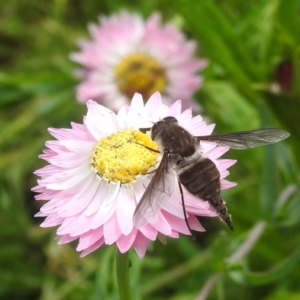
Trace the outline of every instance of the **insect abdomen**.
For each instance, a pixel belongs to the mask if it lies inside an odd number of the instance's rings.
[[[208,200],[211,206],[217,213],[222,220],[233,230],[231,219],[223,200],[220,196],[220,174],[214,163],[208,158],[204,158],[196,163],[191,162],[189,166],[185,166],[183,172],[179,174],[179,179],[182,185],[192,194],[204,200]]]
[[[220,194],[220,184],[219,182],[220,174],[215,165],[209,158],[205,158],[195,163],[190,163],[190,167],[185,167],[185,171],[181,172],[179,176],[180,181],[185,187],[188,191],[194,195],[198,195],[206,199],[213,195],[210,194]]]

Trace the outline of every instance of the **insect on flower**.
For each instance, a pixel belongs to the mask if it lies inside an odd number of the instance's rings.
[[[59,244],[68,243],[75,240],[79,240],[76,250],[82,252],[81,256],[87,255],[103,245],[116,245],[122,254],[133,247],[140,258],[144,256],[150,242],[155,240],[159,236],[178,238],[182,234],[190,235],[186,226],[181,203],[180,192],[176,184],[169,201],[165,201],[156,218],[141,228],[136,228],[133,223],[133,217],[134,211],[151,180],[153,176],[152,172],[158,165],[161,159],[161,154],[150,151],[146,148],[158,149],[157,145],[148,134],[141,132],[139,128],[152,126],[152,124],[168,116],[174,116],[182,127],[185,123],[190,133],[199,132],[204,135],[212,132],[214,125],[207,125],[200,116],[192,117],[191,109],[182,111],[182,101],[176,101],[170,106],[163,104],[159,93],[154,93],[145,104],[141,94],[135,94],[129,106],[123,106],[117,113],[91,100],[87,101],[87,112],[82,124],[71,122],[71,128],[48,128],[54,139],[46,142],[46,148],[39,157],[45,160],[48,164],[34,173],[39,177],[37,186],[31,189],[38,194],[34,197],[40,201],[46,201],[36,216],[45,218],[40,227],[49,227],[58,226],[56,233]],[[216,213],[211,209],[207,201],[202,201],[190,194],[185,196],[185,202],[189,225],[193,231],[206,231],[196,217],[215,217]],[[225,180],[228,173],[227,169],[237,161],[229,159],[220,159],[221,155],[226,152],[229,148],[206,145],[203,150],[215,163],[222,174],[221,183],[221,189],[231,188],[236,184]]]
[[[223,200],[220,195],[220,173],[216,167],[215,163],[204,154],[201,150],[201,142],[206,142],[215,144],[218,146],[226,146],[236,149],[245,149],[275,143],[288,137],[289,133],[283,130],[274,128],[237,132],[225,134],[200,136],[193,136],[189,132],[179,125],[175,117],[169,116],[155,123],[152,128],[140,129],[145,132],[151,129],[151,138],[159,145],[159,150],[163,155],[162,159],[152,179],[138,205],[135,210],[133,221],[137,228],[144,226],[150,220],[154,217],[163,205],[171,196],[174,188],[174,180],[172,180],[175,171],[177,176],[179,188],[181,195],[183,210],[187,227],[191,231],[187,218],[184,202],[184,195],[182,186],[193,195],[201,199],[206,200],[219,216],[221,220],[225,222],[232,231],[233,229],[231,217]],[[172,182],[173,184],[165,184]]]
[[[122,254],[133,247],[140,258],[144,256],[150,242],[161,236],[177,238],[182,234],[191,235],[190,229],[196,231],[205,231],[197,217],[215,217],[217,208],[211,210],[212,202],[206,198],[200,199],[193,189],[192,183],[186,182],[191,176],[188,172],[207,178],[213,178],[213,173],[220,177],[217,181],[220,191],[237,185],[225,179],[229,173],[228,168],[234,164],[236,160],[220,158],[230,148],[222,146],[243,145],[241,140],[233,137],[220,139],[215,136],[209,137],[215,125],[205,123],[200,115],[193,117],[190,109],[182,111],[182,101],[176,101],[170,106],[163,104],[159,93],[154,93],[145,104],[141,94],[135,94],[129,106],[123,106],[117,113],[91,100],[87,101],[87,112],[82,124],[71,122],[71,128],[48,128],[54,139],[46,142],[46,148],[39,157],[49,163],[34,173],[39,177],[37,186],[32,189],[36,193],[35,200],[46,201],[36,216],[45,218],[40,227],[58,227],[56,232],[59,244],[69,243],[75,240],[79,240],[76,250],[82,252],[81,256],[87,255],[103,245],[116,245]],[[270,140],[261,134],[262,144],[276,141],[286,137],[286,132],[279,136],[276,130]],[[258,144],[256,133],[253,139],[249,141],[249,135],[244,135],[246,146]],[[175,173],[183,186],[192,193],[184,192],[184,200],[181,188],[176,182]],[[203,164],[212,165],[211,171],[199,172],[197,166],[202,169]],[[147,128],[152,126],[151,135],[142,132],[139,128]],[[171,138],[165,138],[169,133]]]

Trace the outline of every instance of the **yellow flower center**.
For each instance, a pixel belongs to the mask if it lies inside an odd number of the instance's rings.
[[[119,181],[122,183],[127,183],[133,181],[138,174],[146,174],[150,169],[156,165],[159,154],[146,148],[147,147],[157,150],[158,146],[148,135],[138,131],[127,129],[115,133],[107,137],[101,139],[93,151],[92,164],[98,175],[112,181]]]
[[[123,58],[115,67],[115,76],[118,87],[120,92],[124,94],[131,99],[133,95],[137,92],[143,95],[144,99],[148,99],[153,93],[157,91],[163,93],[165,89],[167,82],[166,71],[157,60],[150,56],[144,54],[138,53],[132,53]]]

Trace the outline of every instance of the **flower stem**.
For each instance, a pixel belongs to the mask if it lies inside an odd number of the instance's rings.
[[[121,253],[118,248],[117,250],[116,257],[116,271],[117,281],[119,292],[120,300],[130,300],[132,299],[131,294],[129,278],[129,251],[125,252],[127,253]]]

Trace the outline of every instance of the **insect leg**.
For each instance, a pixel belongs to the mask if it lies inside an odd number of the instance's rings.
[[[137,144],[144,147],[149,150],[157,153],[162,153],[160,151],[149,147],[139,143],[135,142]]]
[[[190,232],[193,239],[194,241],[195,239],[195,238],[192,232],[188,222],[187,215],[185,207],[183,192],[182,187],[180,181],[178,181],[181,197],[183,209],[185,222],[188,228],[188,229]]]

